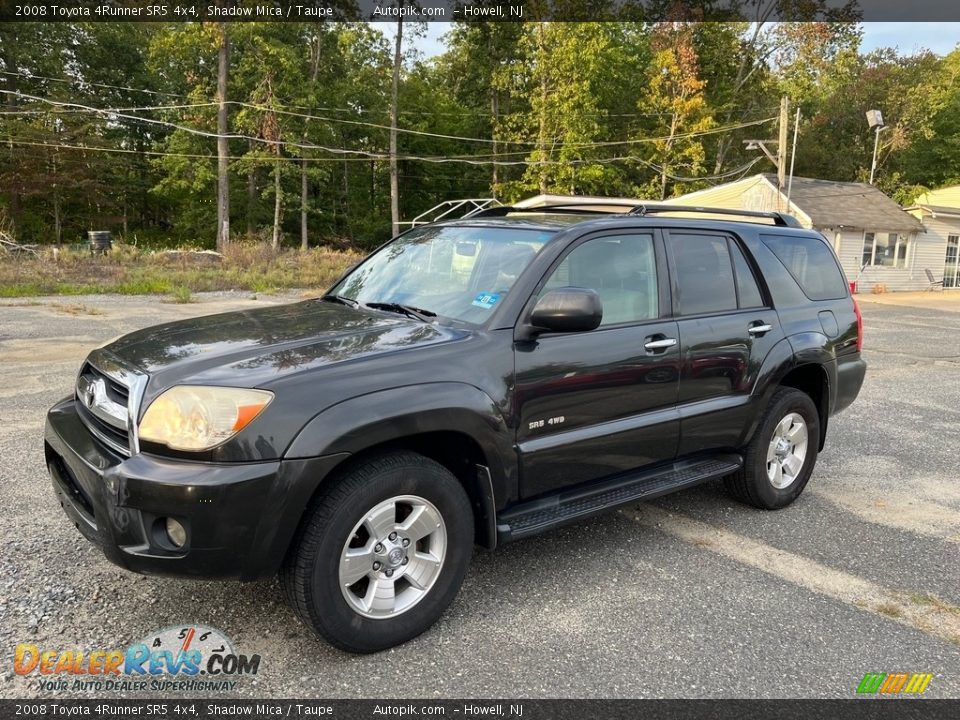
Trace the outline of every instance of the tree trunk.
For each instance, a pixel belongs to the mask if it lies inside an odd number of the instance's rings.
[[[497,137],[497,125],[499,113],[499,95],[496,89],[491,86],[491,128],[493,161],[491,183],[492,195],[495,199],[498,191],[499,177],[499,165],[497,164],[499,151],[499,145]]]
[[[21,213],[21,200],[19,182],[14,182],[9,192],[9,208],[11,229],[15,238],[17,227]],[[4,67],[9,71],[14,71],[17,66],[17,60],[15,56],[15,42],[8,42],[4,36],[0,45],[0,57],[3,61]],[[6,86],[13,92],[5,96],[6,104],[10,110],[17,111],[17,102],[18,78],[16,74],[12,74],[5,77]],[[11,131],[7,138],[13,141],[12,122],[9,126]],[[15,25],[11,24],[8,27],[11,33]]]
[[[546,194],[548,189],[547,180],[547,139],[546,135],[547,131],[546,123],[548,87],[546,71],[543,65],[546,59],[544,32],[544,22],[539,22],[538,27],[538,56],[537,60],[540,77],[540,97],[538,142],[539,160],[540,164],[539,171],[539,194]]]
[[[400,231],[399,200],[397,149],[398,103],[399,82],[402,59],[402,14],[397,23],[395,44],[391,99],[389,153],[390,157],[390,187],[392,235],[397,236]],[[403,1],[398,2],[398,9],[402,10]]]
[[[221,42],[218,54],[217,98],[218,105],[217,122],[218,137],[217,142],[218,163],[217,184],[217,250],[223,252],[230,241],[229,174],[229,144],[226,136],[228,129],[227,87],[229,68],[229,41],[226,23],[220,22]],[[227,3],[231,0],[221,0],[221,5]]]
[[[253,236],[255,232],[255,225],[254,220],[257,196],[257,187],[256,166],[251,162],[248,167],[247,172],[247,195],[246,218],[246,235]]]
[[[275,162],[274,177],[275,202],[272,241],[272,246],[275,250],[279,247],[280,237],[281,191],[281,172],[280,167],[281,163],[278,149],[278,155]]]
[[[309,249],[308,229],[308,217],[307,213],[308,205],[308,189],[307,166],[306,158],[301,158],[301,250],[305,251]]]

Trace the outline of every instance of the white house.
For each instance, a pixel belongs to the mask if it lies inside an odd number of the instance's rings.
[[[857,281],[860,292],[868,292],[875,286],[883,286],[888,290],[918,290],[930,287],[926,269],[938,280],[942,277],[947,239],[937,232],[927,231],[918,217],[907,212],[877,188],[867,184],[793,177],[789,202],[785,192],[778,191],[776,175],[761,174],[668,200],[672,204],[760,211],[780,211],[794,215],[805,227],[817,229],[832,242],[848,279]]]
[[[942,278],[944,288],[960,289],[960,184],[925,193],[917,198],[912,206],[908,207],[907,211],[919,218],[923,223],[927,232],[940,238],[942,246],[940,258],[941,264],[935,274],[937,279]]]

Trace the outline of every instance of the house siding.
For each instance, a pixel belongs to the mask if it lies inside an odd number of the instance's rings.
[[[922,254],[918,255],[916,268],[925,282],[925,286],[929,284],[924,271],[925,267],[930,269],[936,281],[942,281],[944,273],[945,258],[948,236],[955,235],[960,236],[960,218],[940,216],[933,217],[926,213],[919,210],[909,211],[922,220],[925,228],[924,236],[928,241],[923,250]],[[943,198],[938,199],[945,205]]]
[[[787,211],[785,199],[763,176],[754,176],[733,183],[722,185],[670,199],[669,203],[674,204],[767,212],[787,212],[795,216],[804,227],[811,228],[810,218],[791,202]]]
[[[922,290],[930,286],[924,270],[929,267],[937,280],[942,279],[943,267],[943,255],[946,241],[935,234],[923,233],[911,235],[906,268],[897,268],[882,266],[870,266],[860,270],[864,237],[864,231],[850,228],[845,228],[839,232],[839,248],[836,247],[836,230],[829,228],[820,230],[834,245],[844,271],[850,281],[857,281],[859,293],[870,293],[875,286],[883,286],[889,291],[899,291]],[[878,228],[875,232],[885,232]]]

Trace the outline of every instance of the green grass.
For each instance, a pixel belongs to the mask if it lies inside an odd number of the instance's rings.
[[[242,290],[257,294],[270,294],[289,289],[323,290],[361,257],[355,253],[316,249],[304,253],[294,250],[277,252],[265,246],[237,244],[231,247],[220,262],[203,261],[184,257],[172,259],[163,255],[144,252],[125,246],[106,257],[91,257],[87,254],[62,251],[57,261],[48,253],[39,259],[0,256],[0,297],[32,297],[50,295],[80,295],[114,293],[129,295],[159,294],[172,296],[175,302],[190,302],[193,293],[223,290]]]
[[[175,286],[170,294],[170,298],[171,302],[179,304],[187,304],[193,302],[191,290],[185,286]]]

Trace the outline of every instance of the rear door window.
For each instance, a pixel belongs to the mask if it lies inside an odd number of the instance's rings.
[[[848,292],[845,280],[832,252],[820,238],[808,236],[762,235],[761,240],[777,257],[810,300],[828,300],[846,297]]]
[[[737,309],[737,288],[726,236],[671,232],[668,237],[676,270],[678,304],[680,314],[689,316],[719,312]]]

